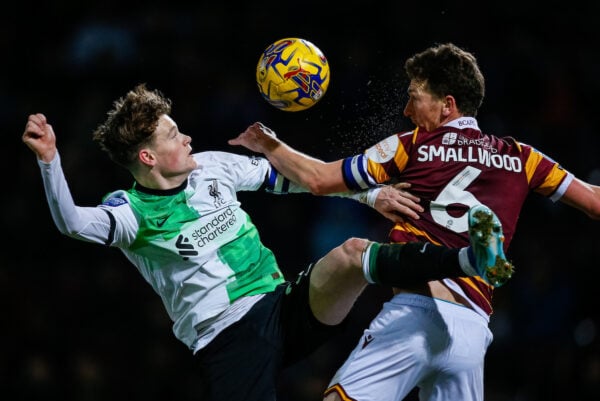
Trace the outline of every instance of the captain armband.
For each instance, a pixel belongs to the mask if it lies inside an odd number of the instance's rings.
[[[262,187],[268,192],[276,194],[301,193],[309,192],[307,189],[291,181],[281,174],[273,167],[272,167],[264,182]]]

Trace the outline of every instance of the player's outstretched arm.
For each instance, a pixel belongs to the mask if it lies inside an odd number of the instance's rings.
[[[31,114],[28,118],[22,138],[23,142],[34,152],[39,160],[48,163],[52,161],[56,155],[57,151],[56,144],[56,138],[52,126],[47,121],[46,117],[40,113],[35,114]]]
[[[241,145],[252,151],[263,154],[279,172],[291,180],[306,188],[315,195],[324,195],[348,191],[343,179],[341,166],[342,160],[328,163],[302,153],[292,148],[279,139],[272,130],[258,122],[251,125],[237,137],[228,141],[230,145]]]
[[[575,177],[560,200],[564,203],[580,210],[586,214],[591,218],[595,220],[600,220],[600,186],[593,185],[576,178]]]
[[[62,170],[56,144],[56,138],[52,127],[42,113],[29,115],[22,138],[23,142],[34,152],[41,163],[37,162],[40,166],[46,195],[51,214],[56,226],[61,233],[77,239],[99,243],[106,244],[111,228],[111,222],[106,212],[96,207],[80,207],[75,205]]]
[[[403,222],[405,217],[419,219],[418,212],[422,212],[423,208],[418,204],[419,198],[407,191],[411,184],[404,183],[378,188],[375,194],[372,189],[356,196],[349,193],[342,175],[342,160],[328,163],[304,154],[292,148],[276,137],[273,130],[258,122],[251,125],[237,137],[228,141],[229,145],[241,145],[252,151],[264,154],[275,168],[285,177],[316,195],[339,195],[354,198],[374,208],[385,217],[396,223]],[[366,199],[369,192],[372,199]]]

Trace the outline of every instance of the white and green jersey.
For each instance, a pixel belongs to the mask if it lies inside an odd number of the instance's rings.
[[[189,347],[197,350],[211,340],[219,331],[240,318],[263,294],[271,291],[284,280],[273,253],[262,244],[257,230],[249,216],[241,207],[236,195],[238,191],[255,191],[262,187],[277,193],[303,191],[278,174],[266,159],[238,155],[222,152],[203,152],[193,155],[198,165],[181,187],[165,191],[153,190],[136,185],[132,189],[116,191],[106,196],[102,204],[96,207],[75,206],[63,173],[58,155],[51,163],[40,162],[44,184],[53,219],[61,232],[75,238],[120,248],[159,295],[173,323],[174,334]]]

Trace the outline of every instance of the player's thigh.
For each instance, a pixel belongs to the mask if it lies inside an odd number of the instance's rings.
[[[485,320],[473,311],[460,306],[438,302],[438,306],[441,311],[445,321],[451,341],[444,353],[434,355],[431,363],[435,373],[427,377],[420,385],[420,399],[428,401],[441,401],[453,399],[458,399],[466,401],[483,401],[484,387],[484,360],[488,347],[492,340],[492,334]]]
[[[311,266],[299,274],[296,280],[290,283],[286,291],[282,307],[282,326],[284,342],[284,366],[288,366],[303,358],[308,356],[325,343],[343,332],[345,324],[326,324],[316,316],[309,302],[310,281],[314,271]]]
[[[431,327],[428,323],[429,315],[421,310],[405,306],[392,306],[386,304],[364,333],[348,358],[334,376],[327,391],[327,395],[334,393],[341,395],[341,399],[355,399],[363,401],[401,401],[428,373],[430,354],[430,333],[426,331]]]

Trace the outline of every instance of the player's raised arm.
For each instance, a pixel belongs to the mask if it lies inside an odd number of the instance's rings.
[[[229,145],[241,145],[252,151],[264,154],[275,168],[284,176],[308,190],[315,195],[327,195],[345,193],[349,190],[345,183],[342,173],[342,160],[327,163],[293,149],[278,138],[272,130],[261,123],[256,121],[237,137],[228,141]],[[418,203],[420,199],[408,192],[409,184],[401,183],[394,186],[386,186],[379,188],[375,191],[364,192],[365,196],[368,192],[370,198],[360,202],[365,203],[374,208],[385,217],[396,223],[404,221],[406,217],[416,219],[420,218],[417,213],[424,210]],[[360,194],[356,195],[361,198]]]
[[[22,138],[23,142],[36,154],[41,173],[47,200],[53,220],[56,226],[61,233],[77,239],[99,243],[106,244],[111,230],[111,222],[106,212],[96,207],[80,207],[75,204],[63,172],[56,144],[56,139],[53,129],[43,114],[38,113],[29,115]]]
[[[249,126],[249,127],[237,137],[228,141],[229,145],[241,145],[255,152],[264,154],[280,173],[303,186],[316,195],[323,195],[349,191],[343,179],[341,166],[342,160],[328,163],[297,151],[279,139],[272,130],[261,123],[257,122]]]
[[[54,158],[57,152],[56,143],[56,138],[52,126],[47,121],[45,115],[39,113],[35,114],[31,114],[28,118],[22,138],[23,142],[35,153],[38,159],[47,163],[51,162]]]

